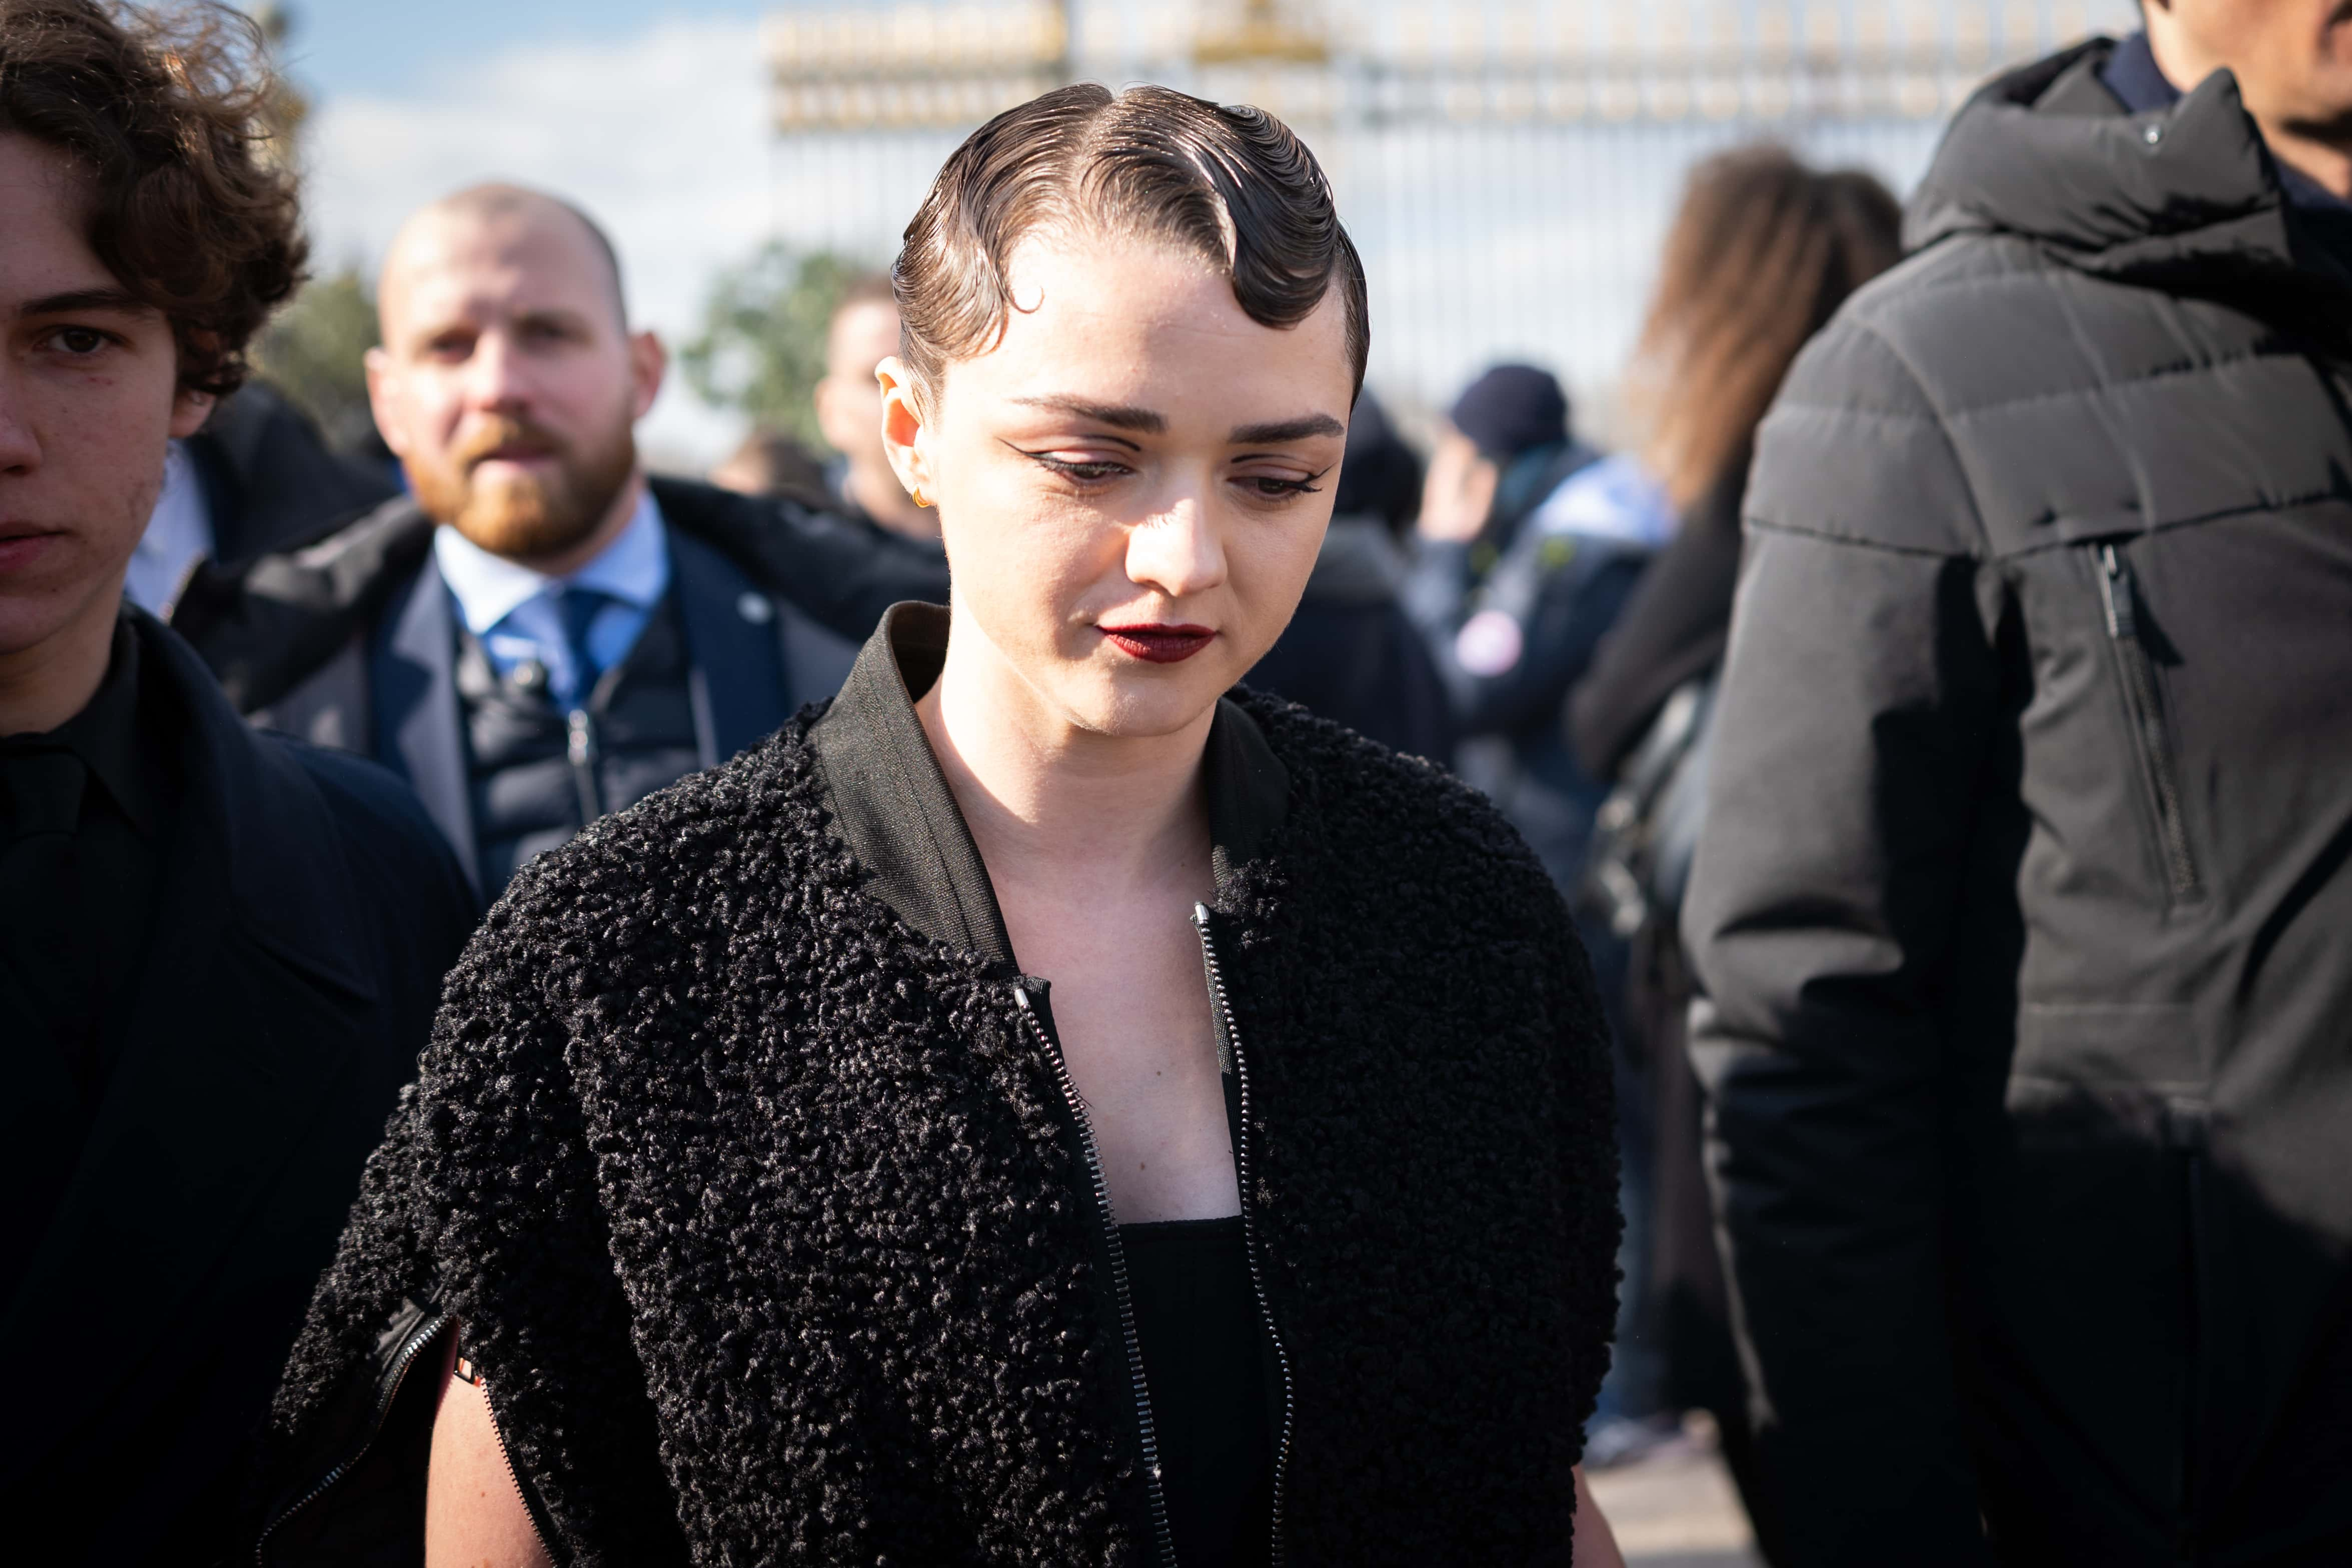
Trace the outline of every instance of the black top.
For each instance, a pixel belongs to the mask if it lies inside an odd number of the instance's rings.
[[[13,1191],[0,1231],[0,1297],[13,1287],[33,1239],[47,1227],[120,1051],[153,909],[162,839],[174,794],[168,748],[142,736],[139,647],[126,622],[117,622],[108,674],[89,705],[54,731],[0,738],[0,995],[18,1021],[8,1031],[12,1051],[54,1052],[73,1087],[79,1114],[46,1131],[49,1147],[30,1174],[36,1187]]]
[[[1271,1539],[1271,1458],[1258,1312],[1249,1271],[1244,1222],[1238,1215],[1223,1218],[1123,1225],[1120,1229],[1156,1432],[1176,1559],[1182,1568],[1214,1568],[1265,1562]]]

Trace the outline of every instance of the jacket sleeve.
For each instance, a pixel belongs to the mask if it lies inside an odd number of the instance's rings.
[[[272,1550],[269,1562],[338,1561],[330,1546],[397,1511],[421,1521],[430,1399],[418,1413],[404,1381],[386,1375],[393,1328],[447,1314],[458,1322],[462,1352],[480,1368],[511,1466],[562,1559],[576,1563],[680,1562],[684,1555],[642,1368],[634,1348],[585,1119],[567,1066],[567,1041],[592,983],[561,960],[551,933],[536,931],[513,897],[502,902],[454,972],[418,1082],[405,1095],[368,1170],[336,1260],[321,1282],[277,1400],[272,1490],[297,1497],[360,1448],[352,1412],[378,1412],[364,1467],[323,1492],[283,1534],[289,1543],[320,1542],[313,1552]]]
[[[1702,993],[1692,1018],[1693,1062],[1710,1096],[1708,1152],[1767,1478],[1793,1562],[1820,1564],[1989,1563],[1963,1436],[1940,1240],[1949,1185],[1941,1153],[1952,1091],[1942,994],[1998,703],[1992,640],[1998,603],[1966,477],[1933,408],[1890,350],[1868,331],[1843,320],[1806,351],[1763,429],[1748,503],[1748,549],[1719,702],[1708,810],[1683,928]]]

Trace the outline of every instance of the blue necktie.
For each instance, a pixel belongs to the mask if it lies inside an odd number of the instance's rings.
[[[614,596],[595,589],[567,585],[556,596],[556,607],[561,617],[576,675],[575,702],[584,703],[602,672],[589,644],[589,631],[599,612],[615,601]]]

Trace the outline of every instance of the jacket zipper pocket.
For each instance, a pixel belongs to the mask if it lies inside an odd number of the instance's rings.
[[[373,1448],[415,1360],[455,1322],[448,1313],[436,1313],[424,1320],[403,1342],[392,1360],[382,1385],[370,1421],[357,1448],[335,1464],[296,1500],[270,1516],[255,1541],[254,1558],[257,1568],[266,1564],[269,1538],[289,1520],[319,1500],[358,1467]]]
[[[551,1546],[551,1532],[535,1494],[525,1486],[495,1411],[492,1407],[488,1410],[494,1437],[517,1497],[522,1502],[534,1536],[543,1555],[551,1563],[562,1561]],[[457,1373],[481,1390],[487,1409],[488,1406],[487,1380],[467,1361],[460,1358]]]
[[[2188,837],[2175,768],[2174,752],[2158,696],[2154,667],[2138,628],[2138,592],[2134,572],[2113,545],[2099,546],[2098,562],[2106,630],[2121,669],[2125,699],[2136,751],[2156,810],[2159,843],[2169,891],[2176,899],[2191,899],[2200,894],[2201,879]]]
[[[1022,1018],[1043,1048],[1075,1120],[1098,1217],[1103,1227],[1118,1319],[1132,1385],[1154,1537],[1154,1562],[1163,1568],[1177,1568],[1153,1415],[1131,1297],[1123,1244],[1118,1230],[1101,1157],[1083,1098],[1076,1087],[1057,1040],[1050,1034],[1025,987],[1016,984],[1012,989]]]
[[[1295,1421],[1294,1383],[1291,1365],[1267,1296],[1251,1198],[1251,1083],[1246,1061],[1213,943],[1209,908],[1196,902],[1194,913],[1213,1004],[1234,1064],[1241,1109],[1235,1152],[1246,1255],[1253,1289],[1265,1333],[1274,1350],[1281,1384],[1281,1418],[1277,1439],[1271,1501],[1270,1568],[1283,1568],[1286,1559],[1283,1527],[1286,1490]]]

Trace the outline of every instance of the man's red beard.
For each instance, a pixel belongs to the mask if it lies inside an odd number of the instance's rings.
[[[463,537],[489,552],[511,559],[534,559],[562,554],[584,541],[604,521],[636,466],[633,431],[625,421],[614,438],[583,453],[530,422],[499,416],[486,420],[439,463],[411,461],[404,464],[416,499],[428,516],[456,527]],[[483,459],[502,449],[518,449],[551,456],[552,463],[538,474],[504,473],[486,479],[476,472]]]

